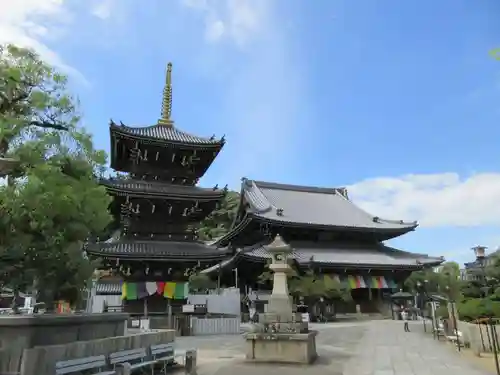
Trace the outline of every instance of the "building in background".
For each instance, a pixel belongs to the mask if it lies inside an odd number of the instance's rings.
[[[237,276],[239,284],[254,289],[259,289],[258,278],[265,268],[270,256],[264,248],[278,233],[293,249],[292,255],[294,266],[300,271],[310,270],[331,275],[350,287],[354,303],[344,307],[353,313],[358,304],[363,312],[377,312],[384,293],[388,295],[399,288],[412,271],[439,266],[445,259],[402,251],[383,243],[417,229],[417,223],[398,220],[387,220],[367,213],[350,200],[346,188],[324,188],[281,184],[243,179],[241,186],[241,194],[237,217],[229,233],[214,241],[213,245],[222,249],[235,248],[236,254],[218,265],[202,271],[211,274],[219,274],[224,283],[229,283]]]
[[[463,276],[463,280],[470,281],[476,280],[480,280],[483,276],[482,267],[487,267],[493,264],[500,254],[500,248],[497,248],[496,250],[486,255],[484,264],[482,266],[477,260],[471,261],[473,262],[464,263]],[[485,247],[482,249],[486,249]]]

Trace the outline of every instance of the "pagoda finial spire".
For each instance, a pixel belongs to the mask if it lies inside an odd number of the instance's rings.
[[[162,108],[161,117],[159,121],[159,124],[172,126],[173,122],[171,119],[172,105],[172,64],[170,61],[167,65],[166,78],[164,90],[163,89]]]

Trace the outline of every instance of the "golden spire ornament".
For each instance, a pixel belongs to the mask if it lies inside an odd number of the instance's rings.
[[[172,64],[170,61],[167,65],[166,80],[164,90],[163,89],[162,106],[161,117],[158,122],[162,125],[173,126],[173,121],[171,120],[172,104]]]

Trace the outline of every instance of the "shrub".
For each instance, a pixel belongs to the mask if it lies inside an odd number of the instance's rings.
[[[478,298],[473,299],[469,299],[458,303],[457,307],[460,320],[471,321],[483,317],[488,317],[488,316],[500,318],[500,302],[488,299]]]

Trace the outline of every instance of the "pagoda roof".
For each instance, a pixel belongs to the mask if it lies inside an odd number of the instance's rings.
[[[132,127],[122,124],[118,125],[111,121],[110,124],[110,131],[112,136],[114,133],[131,138],[157,142],[189,146],[196,146],[206,148],[221,148],[225,143],[224,137],[217,139],[214,136],[210,137],[202,137],[190,134],[180,130],[171,123],[169,124],[164,124],[160,123],[156,125],[143,127]]]
[[[418,225],[417,221],[409,222],[398,220],[388,220],[369,214],[348,199],[346,188],[324,188],[283,184],[243,179],[241,192],[249,206],[247,211],[256,217],[269,221],[304,226],[312,226],[328,228],[346,228],[376,231],[392,231],[402,233],[414,230]]]
[[[290,256],[293,259],[300,265],[320,264],[320,265],[350,268],[379,269],[402,269],[415,270],[428,267],[436,266],[444,262],[444,259],[440,257],[431,257],[426,255],[407,252],[390,247],[380,243],[368,244],[364,245],[358,244],[344,244],[332,242],[331,243],[293,242],[289,243],[293,250]],[[240,249],[231,262],[243,258],[256,261],[268,261],[272,256],[264,244],[259,244],[254,246]],[[230,260],[226,260],[220,264],[223,269]],[[214,270],[219,267],[213,266]]]
[[[150,181],[130,179],[104,179],[99,182],[108,189],[108,191],[113,192],[118,195],[123,194],[145,196],[157,196],[184,199],[215,200],[223,198],[227,191],[226,189],[208,188],[203,188],[195,186],[173,184],[157,181]]]
[[[232,250],[226,249],[218,249],[208,246],[204,242],[158,241],[138,241],[122,239],[121,240],[91,244],[89,244],[86,250],[88,254],[101,257],[140,260],[170,261],[174,260],[179,261],[215,260],[228,258]]]

